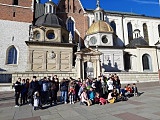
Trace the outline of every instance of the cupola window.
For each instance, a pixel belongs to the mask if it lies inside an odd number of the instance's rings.
[[[97,39],[95,37],[91,37],[90,39],[90,43],[94,45],[95,44],[97,43]]]
[[[107,42],[108,44],[108,40],[105,34],[102,38],[102,42],[106,44]]]
[[[55,34],[53,30],[49,31],[47,33],[47,38],[50,39],[54,39],[55,38]]]
[[[35,31],[34,33],[34,37],[36,40],[40,39],[40,32],[39,31]]]

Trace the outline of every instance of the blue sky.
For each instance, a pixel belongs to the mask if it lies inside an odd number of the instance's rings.
[[[159,2],[160,0],[100,0],[100,4],[101,8],[104,8],[102,9],[110,11],[127,12],[139,14],[143,14],[147,16],[160,17],[160,6]],[[81,2],[84,8],[91,9],[95,9],[96,7],[96,0],[81,0]],[[48,1],[49,0],[41,0],[42,3],[44,3]],[[59,0],[52,0],[53,2],[58,3]]]

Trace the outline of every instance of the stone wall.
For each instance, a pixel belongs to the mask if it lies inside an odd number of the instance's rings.
[[[1,44],[0,45],[0,64],[0,71],[15,72],[22,72],[26,71],[27,65],[27,59],[28,49],[26,44],[25,41],[28,41],[29,35],[29,23],[19,22],[14,21],[0,20],[0,26],[1,30],[0,37]],[[12,46],[14,46],[17,50],[17,64],[6,64],[7,62],[7,50]]]
[[[154,72],[150,73],[152,72],[148,73],[138,73],[134,72],[136,73],[132,72],[134,73],[129,72],[131,73],[125,72],[112,72],[114,73],[110,72],[107,72],[103,74],[107,76],[110,74],[115,74],[116,73],[119,77],[121,81],[122,84],[125,83],[123,84],[128,83],[137,83],[150,82],[159,81],[159,76],[158,72]]]
[[[12,75],[12,83],[6,83],[0,83],[0,91],[10,91],[15,89],[12,89],[12,84],[13,83],[20,77],[20,78],[25,79],[27,78],[32,79],[33,76],[37,76],[37,80],[38,80],[46,76],[46,77],[51,76],[57,75],[60,81],[64,78],[68,78],[71,77],[75,79],[76,79],[77,74],[74,72],[45,72],[44,73],[40,72],[27,72],[23,73],[13,73]],[[121,84],[126,84],[131,83],[129,84],[136,83],[141,83],[141,84],[149,82],[158,82],[159,80],[159,76],[158,72],[152,73],[132,73],[122,72],[124,73],[116,72],[107,72],[103,74],[106,76],[108,76],[110,74],[114,74],[116,73],[119,77],[121,81]]]
[[[64,78],[68,78],[71,77],[75,79],[76,79],[76,74],[73,72],[53,72],[55,73],[51,72],[28,72],[24,73],[13,73],[12,76],[12,83],[14,83],[19,77],[23,79],[30,78],[28,79],[32,79],[33,76],[37,76],[37,80],[42,79],[44,77],[52,76],[57,75],[60,81]]]

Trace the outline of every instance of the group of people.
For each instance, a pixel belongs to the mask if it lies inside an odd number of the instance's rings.
[[[132,87],[130,84],[129,84],[123,88],[121,88],[121,83],[119,77],[115,74],[109,74],[109,76],[108,77],[104,76],[100,76],[97,78],[86,78],[84,81],[79,78],[76,80],[70,77],[69,79],[65,79],[65,78],[59,82],[57,75],[46,77],[42,78],[44,79],[37,80],[35,75],[31,81],[19,78],[18,79],[14,85],[15,89],[15,107],[19,107],[21,105],[28,103],[32,105],[34,110],[38,108],[42,108],[42,106],[46,104],[50,104],[51,107],[53,103],[56,105],[58,100],[57,99],[57,94],[59,90],[60,92],[60,102],[65,104],[70,103],[68,104],[73,104],[79,101],[81,105],[85,105],[89,106],[94,104],[98,104],[103,105],[107,103],[113,103],[119,101],[126,100],[130,97],[134,96],[138,96],[138,90],[135,83]],[[19,102],[19,97],[20,99],[20,105]]]
[[[56,74],[53,78],[49,77],[44,77],[43,79],[37,80],[35,75],[34,77],[33,75],[33,79],[31,81],[28,79],[24,80],[26,79],[17,78],[19,79],[13,84],[13,86],[15,89],[15,107],[19,107],[20,106],[28,103],[33,106],[33,107],[35,111],[38,107],[42,108],[43,105],[48,104],[49,101],[50,103],[51,107],[54,100],[54,104],[57,104],[57,94],[59,90],[59,79],[58,79]],[[19,101],[19,97],[20,99],[20,104]]]

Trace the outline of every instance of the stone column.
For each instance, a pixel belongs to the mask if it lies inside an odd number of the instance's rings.
[[[99,77],[97,75],[97,59],[93,61],[94,74],[94,78],[95,78]]]
[[[77,76],[78,78],[82,78],[83,77],[82,66],[82,58],[81,54],[77,54],[76,58],[77,56],[76,60],[76,64]]]
[[[28,69],[26,70],[31,71],[33,70],[33,54],[34,50],[29,50],[29,55],[28,59],[29,57],[28,62]]]
[[[97,61],[96,59],[97,69],[97,77],[101,75],[102,70],[101,69],[101,63],[99,55]]]
[[[47,71],[47,57],[46,59],[47,55],[47,52],[45,51],[42,53],[44,54],[43,57],[43,70],[46,71]]]

